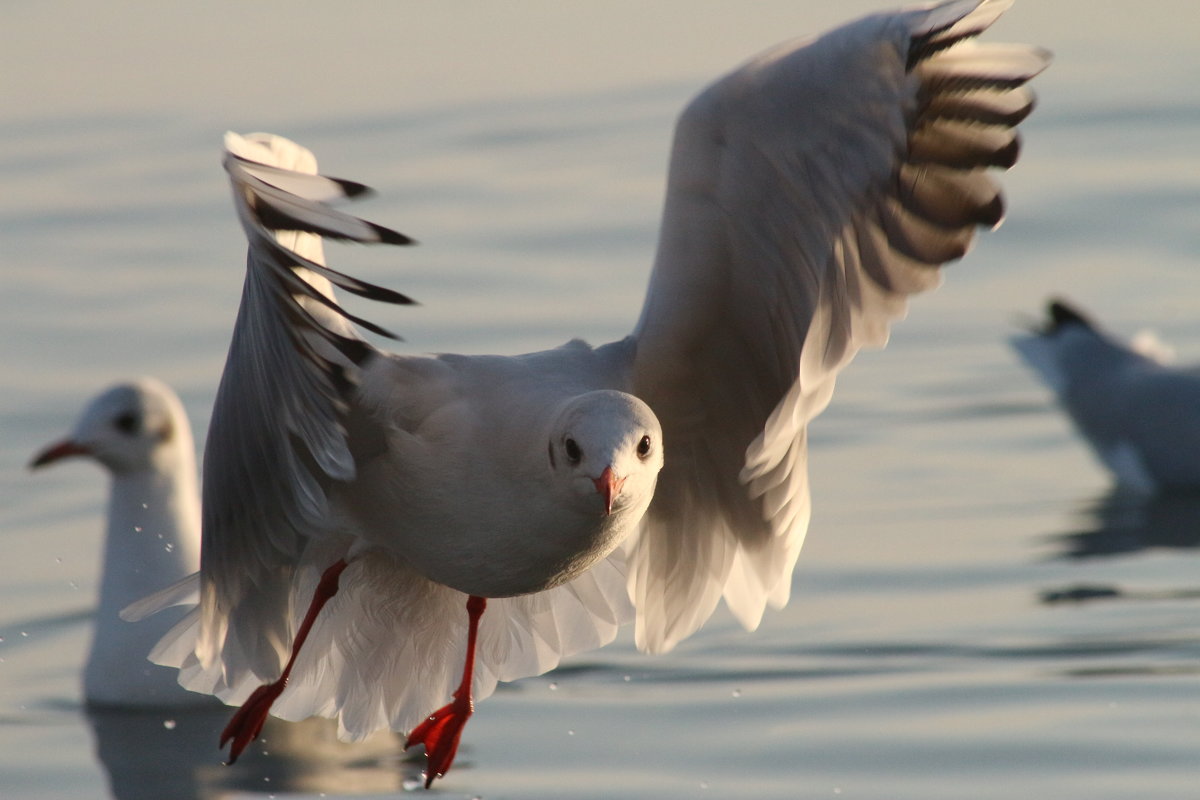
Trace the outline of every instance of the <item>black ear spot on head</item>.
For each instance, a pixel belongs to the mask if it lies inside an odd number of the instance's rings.
[[[129,435],[133,435],[139,432],[141,424],[139,416],[133,412],[124,412],[114,419],[113,423],[115,428],[122,433]]]

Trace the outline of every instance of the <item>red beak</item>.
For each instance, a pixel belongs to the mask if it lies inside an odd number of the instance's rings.
[[[611,514],[613,500],[620,492],[625,481],[624,477],[617,479],[610,466],[605,468],[599,478],[592,479],[598,492],[603,497],[605,505],[605,516]]]
[[[70,440],[65,440],[49,446],[40,452],[29,464],[29,468],[34,469],[67,457],[89,455],[90,451],[85,447]]]

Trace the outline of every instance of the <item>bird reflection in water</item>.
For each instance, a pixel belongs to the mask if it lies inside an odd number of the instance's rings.
[[[228,717],[228,708],[219,706],[210,709],[170,711],[133,710],[91,707],[86,712],[93,731],[96,754],[109,776],[111,796],[117,800],[212,800],[246,792],[281,797],[293,793],[351,795],[399,794],[407,784],[419,779],[421,764],[406,763],[401,739],[393,732],[380,732],[363,742],[349,743],[338,741],[333,721],[316,717],[296,723],[268,719],[257,746],[249,748],[235,766],[225,766],[215,745]]]
[[[1087,504],[1080,512],[1085,524],[1083,529],[1053,536],[1053,540],[1062,547],[1062,558],[1081,559],[1132,554],[1153,549],[1194,549],[1200,546],[1200,493],[1144,495],[1118,490],[1112,490]]]
[[[1052,540],[1061,547],[1060,558],[1075,560],[1128,556],[1156,549],[1185,550],[1200,548],[1200,493],[1184,493],[1147,495],[1114,489],[1087,504],[1080,513],[1086,523],[1084,529],[1052,536]],[[1110,584],[1082,582],[1040,592],[1040,601],[1045,604],[1078,603],[1102,600],[1172,600],[1200,598],[1200,588],[1148,589],[1129,589]]]

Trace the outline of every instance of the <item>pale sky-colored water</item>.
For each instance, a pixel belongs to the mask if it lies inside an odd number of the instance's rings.
[[[441,787],[447,796],[522,797],[1181,798],[1195,787],[1197,626],[1195,602],[1168,593],[1194,584],[1196,510],[1160,504],[1132,510],[1104,503],[1106,479],[1003,343],[1018,315],[1035,313],[1048,292],[1068,293],[1124,334],[1152,325],[1187,357],[1199,357],[1200,68],[1191,5],[1019,1],[988,38],[1037,42],[1056,51],[1056,64],[1035,84],[1042,104],[1026,125],[1023,161],[1005,177],[1011,215],[898,327],[886,352],[863,354],[842,378],[831,409],[813,426],[814,522],[798,569],[794,602],[748,636],[722,616],[667,659],[644,659],[623,642],[486,701],[468,729],[463,768]],[[405,335],[404,351],[535,349],[581,334],[597,342],[622,335],[634,321],[652,250],[673,115],[697,88],[764,47],[882,6],[854,3],[550,3],[480,4],[369,2],[313,7],[279,3],[11,3],[0,36],[0,267],[9,285],[0,294],[0,562],[0,797],[102,797],[114,762],[137,771],[145,740],[92,731],[76,704],[89,607],[104,490],[97,470],[81,463],[31,477],[22,466],[37,447],[64,433],[81,401],[102,385],[130,374],[154,373],[179,387],[201,440],[238,299],[243,246],[218,161],[223,130],[276,130],[312,146],[328,171],[378,188],[361,213],[418,237],[422,247],[397,254],[331,247],[332,260],[419,298],[421,309],[358,309]],[[1080,582],[1168,594],[1166,598],[1062,607],[1039,604],[1039,592]],[[1131,551],[1070,559],[1066,553],[1112,550],[1114,540]],[[342,775],[320,791],[352,793]],[[408,769],[389,765],[374,791]],[[167,739],[167,761],[185,752]]]

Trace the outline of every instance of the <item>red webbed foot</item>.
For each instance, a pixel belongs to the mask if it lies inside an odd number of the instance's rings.
[[[458,688],[454,693],[452,702],[432,713],[410,733],[405,745],[406,749],[419,743],[425,746],[427,761],[425,788],[430,788],[433,780],[444,775],[452,765],[464,727],[474,710],[471,689],[479,620],[486,607],[486,599],[476,596],[469,596],[467,604],[469,620],[467,650],[462,679]]]
[[[250,742],[257,738],[263,728],[271,706],[284,690],[297,657],[318,615],[326,603],[338,593],[340,576],[349,564],[343,559],[339,559],[323,572],[307,612],[295,636],[288,661],[277,681],[258,687],[233,716],[221,734],[220,747],[232,740],[228,764],[232,765]]]
[[[220,747],[224,747],[226,743],[232,741],[229,758],[226,763],[232,765],[250,742],[258,737],[266,721],[270,707],[283,691],[285,684],[284,679],[258,687],[233,716],[222,732],[220,740]]]
[[[424,744],[427,760],[425,788],[429,788],[435,778],[442,777],[450,768],[455,757],[463,730],[473,711],[473,704],[469,697],[465,700],[460,699],[457,692],[453,701],[434,712],[411,732],[405,744],[406,749],[417,744]]]

